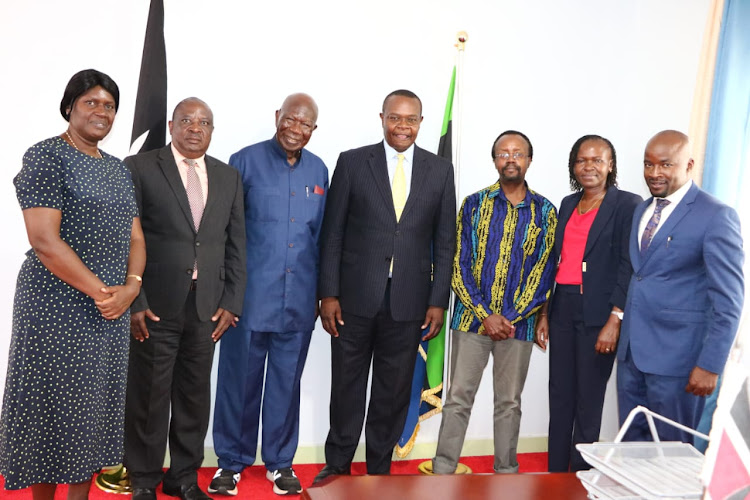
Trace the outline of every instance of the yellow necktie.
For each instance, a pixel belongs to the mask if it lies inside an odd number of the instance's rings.
[[[406,182],[404,168],[404,154],[398,154],[397,156],[398,160],[392,183],[392,192],[393,200],[397,221],[399,220],[404,208],[406,201]]]

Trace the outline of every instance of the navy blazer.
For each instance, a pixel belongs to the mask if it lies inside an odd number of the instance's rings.
[[[632,272],[628,248],[633,212],[642,199],[639,195],[610,186],[607,190],[588,234],[583,259],[586,265],[583,274],[583,318],[586,326],[603,326],[608,319],[614,305],[624,310],[628,286]],[[558,218],[558,224],[555,236],[555,255],[560,257],[566,225],[582,196],[583,192],[579,191],[564,198],[561,203]]]
[[[372,319],[380,309],[389,277],[389,269],[393,258],[391,289],[391,314],[396,321],[423,320],[429,305],[447,308],[456,239],[455,227],[456,210],[453,166],[451,162],[415,146],[409,195],[400,219],[396,219],[383,142],[341,153],[334,171],[327,199],[321,236],[319,297],[338,297],[343,311]]]
[[[643,372],[660,375],[687,377],[695,365],[713,373],[721,373],[738,328],[744,297],[743,252],[739,218],[736,211],[693,184],[654,236],[646,254],[641,259],[638,240],[639,223],[652,198],[641,203],[635,210],[629,248],[633,269],[618,350],[618,360],[623,361],[629,347],[636,367]]]

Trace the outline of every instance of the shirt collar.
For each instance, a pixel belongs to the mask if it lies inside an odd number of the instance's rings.
[[[501,187],[500,181],[499,180],[487,189],[489,190],[488,197],[490,198],[494,198],[499,196],[503,201],[509,202],[504,192]],[[524,185],[526,189],[526,193],[523,201],[515,207],[527,206],[531,203],[532,199],[532,195],[535,194],[530,190],[526,181],[524,181]]]
[[[689,190],[693,183],[692,179],[688,179],[688,181],[676,191],[664,198],[669,201],[672,206],[676,206],[682,200]]]
[[[287,153],[280,144],[275,134],[270,141],[272,145],[272,149],[279,157],[283,158],[284,162],[286,166],[291,168],[295,168],[299,166],[302,160],[305,149],[304,148],[300,150],[298,155],[297,160],[294,165],[289,165],[287,158]]]
[[[412,165],[413,165],[413,157],[415,149],[415,145],[413,144],[406,150],[400,153],[392,147],[384,139],[383,143],[385,151],[386,159],[395,159],[399,153],[405,156],[405,161]]]
[[[170,147],[174,157],[177,165],[183,165],[184,161],[187,158],[179,152],[175,147],[173,143],[170,143]],[[197,168],[205,168],[205,154],[200,157],[194,159],[197,164]]]

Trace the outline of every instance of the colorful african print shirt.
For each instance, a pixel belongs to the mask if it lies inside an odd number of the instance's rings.
[[[557,217],[556,209],[550,201],[529,189],[523,201],[514,207],[507,199],[498,182],[491,186],[469,196],[463,202],[457,221],[457,248],[453,268],[452,287],[457,297],[451,327],[455,330],[484,334],[483,319],[494,313],[501,314],[515,326],[515,339],[533,342],[537,311],[548,298],[553,283],[555,263],[552,254]]]

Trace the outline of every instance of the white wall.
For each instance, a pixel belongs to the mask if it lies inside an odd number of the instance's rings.
[[[308,146],[333,169],[338,152],[382,139],[378,116],[383,97],[394,88],[410,88],[422,97],[425,117],[418,144],[435,152],[453,59],[455,32],[465,29],[469,35],[465,59],[461,187],[460,198],[494,182],[497,176],[489,155],[493,138],[509,127],[526,132],[536,148],[528,179],[530,186],[557,203],[568,193],[567,158],[572,142],[585,133],[598,133],[611,139],[617,149],[621,188],[646,194],[640,168],[644,144],[653,133],[664,128],[687,129],[708,0],[576,0],[494,1],[466,0],[350,2],[337,0],[270,2],[206,2],[194,0],[167,0],[165,5],[170,109],[185,96],[198,95],[214,108],[216,127],[210,153],[226,161],[230,154],[244,146],[273,136],[273,114],[287,93],[305,90],[317,99],[320,109],[319,127]],[[0,93],[3,97],[3,118],[0,127],[5,164],[0,171],[0,205],[3,210],[0,280],[0,384],[5,380],[15,278],[28,245],[12,183],[26,148],[40,140],[60,133],[67,127],[57,110],[67,79],[78,70],[92,66],[111,75],[121,87],[121,102],[117,120],[102,149],[121,157],[127,156],[149,0],[110,1],[92,0],[28,0],[0,3]],[[321,446],[327,433],[330,379],[328,335],[317,327],[303,380],[301,446]],[[547,357],[535,348],[523,401],[522,437],[547,435]],[[489,377],[485,376],[466,438],[491,440],[492,398]],[[606,409],[604,434],[613,436],[616,425],[611,390]],[[439,417],[425,423],[419,441],[435,442]]]

